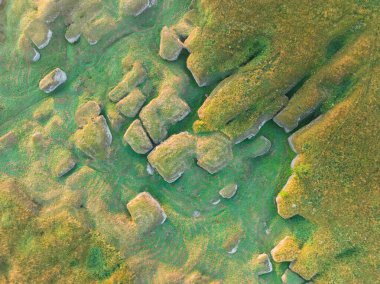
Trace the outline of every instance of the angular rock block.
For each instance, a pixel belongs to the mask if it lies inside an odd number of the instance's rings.
[[[147,192],[143,192],[139,194],[127,204],[127,208],[132,217],[132,221],[136,224],[139,230],[143,233],[151,231],[160,225],[164,223],[167,217],[164,211],[156,199],[155,199]]]
[[[174,30],[171,29],[166,26],[164,26],[161,32],[161,36],[160,47],[159,53],[160,57],[168,61],[173,61],[177,60],[183,48],[183,45],[179,38]]]
[[[147,153],[153,149],[153,145],[150,139],[144,129],[140,120],[135,120],[129,127],[126,132],[123,138],[124,143],[129,144],[134,151],[139,154],[145,154]]]
[[[265,274],[272,272],[273,269],[272,264],[270,260],[268,255],[264,253],[257,256],[252,259],[251,263],[254,273],[259,276]]]
[[[146,96],[138,89],[137,88],[133,90],[128,95],[116,104],[116,108],[118,112],[127,117],[132,118],[136,116],[139,112],[144,104],[146,100]]]
[[[272,257],[275,262],[290,262],[295,260],[299,254],[300,252],[299,246],[296,240],[289,236],[287,236],[279,242],[272,250],[271,253]]]
[[[78,127],[82,127],[88,123],[93,119],[99,116],[101,112],[101,108],[99,104],[97,102],[93,101],[88,101],[80,106],[77,110],[75,114],[75,120],[78,126]]]
[[[234,183],[230,184],[229,184],[219,191],[220,196],[226,199],[230,199],[235,196],[238,189],[238,185]]]
[[[115,88],[110,91],[108,95],[109,99],[113,102],[118,102],[126,96],[134,89],[144,82],[146,79],[146,75],[147,77],[146,71],[140,62],[136,61],[133,65],[132,70],[127,73],[123,79]]]
[[[219,133],[209,135],[205,136],[200,136],[197,140],[197,164],[211,174],[213,174],[219,171],[226,166],[233,158],[232,145],[229,139],[225,136]]]
[[[99,116],[83,127],[83,129],[79,129],[74,135],[74,140],[76,147],[88,156],[94,159],[105,159],[109,157],[110,152],[110,148],[112,141],[112,135],[110,131],[104,116]]]
[[[127,15],[136,16],[138,16],[143,13],[143,12],[154,4],[155,4],[155,0],[122,0],[122,5]]]
[[[148,156],[148,160],[152,167],[156,169],[161,176],[168,182],[171,183],[177,180],[189,167],[192,163],[192,161],[195,157],[196,139],[195,137],[186,132],[185,132],[172,136],[154,149]]]
[[[67,80],[67,76],[66,73],[59,68],[56,68],[48,74],[41,80],[39,84],[39,88],[43,91],[48,94],[52,92],[56,89]]]

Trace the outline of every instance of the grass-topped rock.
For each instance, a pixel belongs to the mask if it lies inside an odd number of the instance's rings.
[[[253,257],[250,263],[250,264],[255,275],[259,275],[258,276],[272,272],[273,268],[272,264],[268,255],[264,253],[263,254],[255,255]]]
[[[89,101],[85,103],[78,107],[77,111],[75,113],[75,120],[78,126],[78,127],[82,127],[93,120],[95,118],[99,116],[101,112],[101,108],[99,104],[97,102],[93,101]]]
[[[136,88],[137,89],[132,90],[128,95],[116,104],[116,108],[118,112],[127,117],[132,118],[136,116],[139,112],[147,99],[140,89]]]
[[[160,175],[168,182],[171,183],[177,180],[191,165],[195,156],[196,146],[196,138],[188,133],[184,132],[179,134],[172,136],[168,139],[155,148],[148,156],[148,160],[152,167],[157,170]]]
[[[153,145],[150,139],[144,129],[140,120],[137,119],[131,124],[125,133],[123,140],[125,144],[129,144],[130,146],[136,153],[141,154],[145,154],[149,152],[149,151],[153,149]]]
[[[174,30],[169,28],[166,26],[164,26],[161,32],[161,38],[159,54],[162,58],[169,61],[173,61],[177,60],[183,48],[183,45],[178,36]]]
[[[299,244],[293,237],[287,236],[283,239],[272,249],[271,254],[274,261],[279,262],[289,262],[294,261],[297,257],[300,251]]]
[[[139,194],[129,202],[128,201],[127,208],[131,215],[132,221],[136,224],[139,231],[143,233],[149,232],[154,229],[158,226],[164,223],[167,217],[164,211],[156,199],[155,199],[147,192],[143,192]]]

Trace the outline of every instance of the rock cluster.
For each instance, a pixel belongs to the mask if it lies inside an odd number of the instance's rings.
[[[164,223],[167,217],[164,211],[156,199],[155,199],[147,192],[143,192],[139,194],[127,204],[127,208],[132,217],[132,221],[136,224],[141,233],[145,233],[151,231],[160,225]]]
[[[48,74],[41,80],[39,84],[39,88],[44,92],[48,94],[52,92],[58,88],[61,85],[66,82],[67,78],[67,77],[66,73],[59,68],[56,68]]]

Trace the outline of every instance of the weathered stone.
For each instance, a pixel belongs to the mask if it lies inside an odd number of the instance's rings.
[[[135,120],[129,127],[126,132],[123,138],[124,143],[125,143],[129,144],[134,151],[139,154],[145,154],[149,152],[149,151],[153,149],[153,145],[151,141],[145,131],[142,125],[140,120]]]
[[[99,104],[97,102],[93,101],[88,101],[80,106],[77,110],[75,114],[75,120],[79,128],[84,126],[95,118],[99,116],[101,112],[101,108]]]
[[[305,280],[297,274],[289,269],[287,269],[284,274],[283,274],[281,278],[282,282],[282,283],[287,284],[301,284],[305,283]]]
[[[105,119],[103,116],[99,116],[90,122],[81,129],[77,130],[77,131],[74,135],[74,139],[76,147],[87,155],[92,158],[105,159],[109,157],[110,152],[110,148],[112,141],[112,135]]]
[[[226,166],[233,158],[232,145],[229,139],[225,136],[219,133],[214,134],[205,136],[200,136],[197,140],[197,155],[198,165],[210,173],[213,174],[219,171]]]
[[[52,155],[52,164],[51,166],[53,175],[57,177],[61,177],[65,175],[73,169],[76,165],[76,163],[72,155],[69,151],[65,150],[60,150],[62,151],[54,151]]]
[[[109,99],[113,102],[117,102],[119,101],[127,95],[134,89],[145,81],[147,76],[146,71],[142,65],[141,62],[137,61],[133,64],[132,70],[127,73],[123,79],[115,88],[110,91],[108,95]]]
[[[195,137],[186,132],[185,132],[172,136],[154,149],[148,156],[148,160],[152,167],[156,169],[161,176],[168,182],[171,183],[178,179],[192,163],[192,161],[195,157],[196,139]]]
[[[38,20],[35,20],[31,22],[30,23],[26,29],[25,33],[30,39],[33,43],[38,49],[42,49],[46,47],[49,43],[52,37],[52,31],[48,28],[47,24],[42,21]]]
[[[300,251],[299,246],[296,240],[289,236],[287,236],[283,239],[272,249],[271,254],[274,261],[279,262],[290,262],[295,260],[298,256]]]
[[[190,108],[185,101],[180,98],[176,89],[169,85],[167,85],[161,88],[159,96],[151,101],[148,105],[144,107],[140,113],[140,118],[143,124],[149,135],[155,143],[159,143],[163,141],[167,136],[168,128],[172,125],[180,121],[186,117],[190,112]]]
[[[126,122],[126,121],[125,117],[124,117],[115,110],[113,109],[109,109],[107,112],[107,116],[109,120],[111,128],[115,131],[119,131],[121,128]]]
[[[65,72],[58,68],[57,68],[51,72],[44,77],[40,82],[39,84],[39,88],[47,94],[52,92],[67,80],[67,76]]]
[[[132,118],[136,116],[141,109],[144,104],[146,100],[146,96],[138,89],[137,88],[130,92],[127,96],[117,103],[116,108],[120,113],[128,117]]]
[[[166,26],[164,26],[161,32],[161,37],[159,54],[161,58],[162,58],[169,61],[173,61],[177,60],[183,48],[183,45],[179,38],[174,30],[171,29]]]
[[[152,197],[148,192],[143,192],[139,194],[127,204],[127,208],[131,215],[132,221],[136,224],[138,228],[142,233],[151,231],[160,225],[164,223],[167,217],[164,211],[161,207],[157,200]]]
[[[238,188],[238,185],[234,183],[230,184],[229,184],[219,191],[220,196],[221,196],[226,199],[230,199],[235,196],[236,193]]]
[[[270,260],[268,255],[264,253],[257,256],[254,256],[251,262],[252,267],[255,274],[259,276],[265,274],[272,272],[273,269],[272,264]]]
[[[177,34],[181,37],[183,38],[187,38],[195,27],[195,24],[197,20],[197,11],[193,9],[193,10],[188,11],[181,19],[177,24],[172,27]]]
[[[139,16],[141,14],[150,7],[156,4],[156,0],[120,0],[124,2],[122,2],[123,7],[127,15],[135,16]]]
[[[246,157],[251,158],[256,158],[262,156],[266,154],[270,151],[272,144],[270,140],[263,136],[259,136],[261,137],[256,138],[251,144],[249,148],[250,148],[245,155]]]

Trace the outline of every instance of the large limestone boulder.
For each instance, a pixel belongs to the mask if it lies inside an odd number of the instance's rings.
[[[67,80],[67,76],[66,73],[59,68],[56,68],[48,74],[41,80],[39,84],[39,88],[47,94],[52,92],[56,89]]]
[[[147,76],[146,71],[141,62],[137,61],[133,64],[133,65],[132,69],[127,73],[123,79],[115,88],[110,91],[108,95],[109,99],[113,102],[118,102],[126,96],[133,90],[145,81]]]
[[[137,89],[132,90],[128,95],[116,104],[116,108],[118,112],[127,117],[133,118],[134,117],[138,114],[144,104],[146,100],[146,96],[140,91],[142,90],[135,88]]]
[[[159,54],[161,58],[162,58],[169,61],[173,61],[177,60],[183,48],[183,45],[179,38],[174,30],[169,28],[166,26],[164,26],[161,32],[161,37]]]
[[[190,112],[190,108],[186,102],[180,98],[177,90],[173,86],[169,85],[166,85],[161,88],[159,96],[151,101],[148,105],[144,107],[140,113],[140,118],[143,124],[149,135],[152,139],[157,144],[161,142],[167,137],[168,129],[170,126],[180,121],[186,117]]]
[[[251,261],[251,266],[255,274],[259,276],[265,274],[272,272],[273,269],[272,264],[270,260],[268,255],[264,253],[265,254],[255,255]]]
[[[274,261],[279,262],[290,262],[295,260],[298,256],[300,252],[300,250],[299,246],[297,242],[293,237],[287,236],[283,239],[272,249],[271,254]]]
[[[155,199],[147,192],[143,192],[139,194],[127,204],[127,209],[131,215],[132,221],[136,224],[138,229],[143,233],[151,231],[160,225],[164,223],[167,217],[164,211],[156,199]]]
[[[97,102],[93,101],[88,101],[80,106],[77,110],[75,114],[75,120],[79,128],[84,126],[95,118],[99,116],[101,112],[101,108],[99,104]]]
[[[98,116],[82,128],[78,130],[74,135],[74,140],[76,147],[88,156],[94,159],[105,159],[109,157],[110,152],[110,148],[112,141],[112,135],[105,119],[104,116]]]
[[[195,137],[186,132],[185,132],[172,136],[154,149],[148,156],[148,160],[151,165],[167,182],[171,183],[175,181],[188,169],[192,162],[195,156],[196,141]]]
[[[198,137],[197,142],[197,149],[196,151],[197,155],[198,165],[210,173],[213,174],[219,171],[226,166],[233,159],[232,144],[229,139],[225,136],[219,133],[203,136]]]
[[[144,129],[140,120],[135,120],[129,127],[126,132],[123,138],[124,143],[129,144],[134,151],[139,154],[145,154],[147,153],[153,149],[153,145],[150,139]]]

